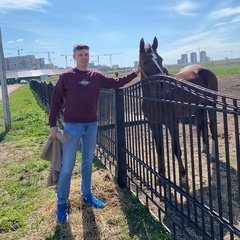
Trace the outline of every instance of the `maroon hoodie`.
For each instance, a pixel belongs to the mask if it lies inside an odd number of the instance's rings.
[[[49,119],[50,127],[56,126],[56,120],[60,111],[64,106],[64,122],[77,123],[87,123],[97,121],[97,103],[101,88],[119,88],[130,82],[132,80],[137,77],[137,73],[133,72],[123,77],[119,78],[114,78],[108,77],[96,71],[92,70],[81,71],[76,68],[72,68],[61,74],[58,81],[55,86],[54,89],[50,111]]]

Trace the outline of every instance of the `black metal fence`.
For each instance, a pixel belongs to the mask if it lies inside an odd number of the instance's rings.
[[[231,97],[220,93],[212,92],[166,76],[148,78],[131,86],[116,90],[101,90],[98,107],[99,121],[98,141],[96,153],[101,160],[116,178],[120,186],[126,186],[138,197],[140,201],[147,205],[154,216],[162,222],[169,230],[175,239],[240,239],[240,140],[240,98]],[[182,188],[180,180],[179,162],[174,154],[175,145],[171,140],[171,136],[166,125],[172,126],[175,122],[178,115],[177,135],[182,153],[182,159],[186,172],[188,187]],[[216,129],[213,139],[215,143],[211,148],[212,140],[209,128],[205,126],[204,130],[206,134],[206,153],[202,153],[203,145],[199,125],[203,122],[208,123],[207,110],[213,112]],[[51,92],[54,86],[49,85],[50,90],[46,90],[46,85],[35,82],[30,82],[32,89],[38,93],[43,102],[49,105]],[[158,151],[154,137],[156,135],[149,126],[157,123],[159,129],[157,137],[162,141],[162,166],[165,171],[160,174],[159,170]],[[143,102],[147,103],[145,107],[154,109],[150,114],[142,109]],[[204,114],[200,121],[198,115],[199,110]],[[152,92],[146,96],[143,91],[147,89]],[[215,159],[211,158],[211,151],[215,152]],[[192,99],[187,102],[183,99]],[[170,97],[171,93],[175,96]]]
[[[38,95],[42,102],[45,106],[50,107],[52,95],[53,94],[54,86],[51,82],[47,84],[46,82],[36,81],[38,80],[33,80],[31,81],[30,82],[30,86],[33,91],[38,94]]]

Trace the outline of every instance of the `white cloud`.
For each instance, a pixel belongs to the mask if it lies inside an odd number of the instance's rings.
[[[210,13],[209,16],[209,17],[213,19],[222,18],[228,16],[237,15],[235,14],[240,14],[240,5],[239,7],[233,8],[224,8]]]
[[[181,15],[195,16],[193,15],[195,15],[192,11],[196,9],[197,5],[190,1],[184,1],[178,4],[178,5],[174,7],[175,11]]]
[[[221,22],[216,24],[213,26],[216,27],[222,26],[227,24],[229,22]]]
[[[176,13],[180,15],[190,16],[194,16],[197,14],[194,11],[198,9],[199,5],[199,4],[194,3],[188,0],[184,0],[186,1],[180,2],[180,3],[173,6],[172,2],[171,5],[172,6],[162,6],[162,4],[159,6],[158,7],[156,6],[149,8],[152,10],[156,10],[160,11],[165,10],[169,11],[171,15]]]
[[[6,10],[2,10],[0,5],[0,14],[6,14],[8,12]]]
[[[18,39],[15,41],[19,42],[23,42],[23,39]]]
[[[50,2],[47,0],[27,0],[23,1],[15,0],[1,0],[0,7],[0,12],[4,13],[5,11],[3,10],[30,10],[39,11],[43,11],[43,6],[50,5]]]
[[[231,21],[229,22],[232,23],[240,22],[240,18],[238,17],[235,18]]]
[[[7,42],[11,44],[15,42],[13,40],[9,40],[9,41]]]
[[[240,22],[240,18],[237,17],[229,21],[221,22],[218,23],[213,26],[215,27],[221,27],[221,26],[233,23],[236,23]]]
[[[191,36],[184,38],[178,40],[174,42],[174,45],[181,45],[179,46],[183,45],[198,41],[204,39],[209,36],[209,32],[204,32],[200,33],[195,34],[197,33],[195,33]]]

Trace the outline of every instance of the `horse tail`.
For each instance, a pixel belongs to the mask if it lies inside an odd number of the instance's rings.
[[[201,69],[199,73],[199,77],[200,76],[206,81],[206,85],[208,89],[210,89],[214,91],[218,91],[218,81],[216,76],[211,70],[207,69]],[[217,137],[216,135],[217,131],[216,112],[209,110],[208,109],[209,123],[213,141]],[[202,116],[202,127],[201,125],[203,137],[203,141],[205,144],[206,134],[203,125],[207,124],[204,121],[204,115],[206,111],[207,110],[202,109],[200,113],[199,112],[200,120]],[[211,106],[215,107],[216,103],[217,95],[213,93],[214,94],[207,94],[211,96],[212,100],[208,100],[206,104],[210,106]]]
[[[217,92],[218,90],[218,81],[216,76],[211,70],[203,68],[204,69],[199,70],[199,72],[198,73],[201,78],[205,80],[206,87],[209,89]]]

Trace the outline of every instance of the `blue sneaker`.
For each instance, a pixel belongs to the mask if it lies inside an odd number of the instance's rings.
[[[63,203],[65,204],[58,204],[57,207],[57,222],[59,223],[63,223],[67,221],[68,219],[68,217],[67,210],[69,206],[68,203]]]
[[[87,198],[83,198],[83,202],[86,204],[88,204],[96,208],[103,208],[104,206],[104,204],[101,200],[97,199],[90,194]]]

